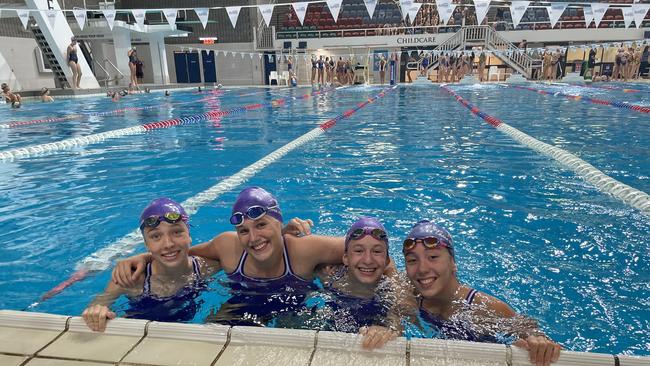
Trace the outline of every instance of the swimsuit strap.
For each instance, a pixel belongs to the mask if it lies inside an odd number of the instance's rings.
[[[143,295],[150,295],[151,289],[151,285],[152,267],[152,263],[148,262],[146,266],[145,277],[143,287]]]
[[[197,279],[199,279],[201,278],[201,274],[200,265],[197,257],[193,256],[189,257],[191,258],[194,274],[196,275]]]
[[[283,252],[285,263],[285,272],[282,276],[289,275],[295,275],[291,267],[290,261],[287,248],[286,241],[283,236]]]
[[[236,273],[243,275],[243,267],[245,259],[247,255],[247,254],[246,250],[243,250],[242,256],[241,256],[237,267],[233,273],[231,274],[238,274]]]
[[[472,288],[467,295],[465,299],[465,300],[467,303],[468,304],[472,304],[473,300],[474,300],[475,296],[478,292],[478,291]]]

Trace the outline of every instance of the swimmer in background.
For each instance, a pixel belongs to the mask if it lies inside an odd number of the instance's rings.
[[[385,84],[385,77],[387,65],[387,62],[383,54],[380,57],[379,65],[379,69],[380,83],[381,85]]]
[[[22,101],[20,94],[18,94],[11,92],[10,88],[7,83],[2,83],[0,87],[1,87],[2,92],[5,99],[6,103],[11,104],[12,109],[13,108],[20,108]]]
[[[72,36],[70,45],[67,47],[66,56],[67,61],[70,68],[72,72],[72,82],[70,86],[74,89],[80,89],[80,82],[82,74],[81,67],[78,62],[77,39]]]
[[[164,95],[165,97],[169,97],[171,95],[169,91],[167,90],[165,90]]]
[[[129,59],[129,63],[128,63],[130,71],[130,85],[133,85],[134,88],[139,89],[138,85],[137,74],[137,64],[139,61],[137,54],[136,48],[134,45],[127,53],[127,55]]]
[[[222,233],[207,242],[192,247],[189,253],[220,262],[226,274],[233,296],[208,321],[232,324],[265,325],[274,319],[277,314],[292,314],[297,310],[304,309],[303,299],[316,288],[313,279],[317,265],[340,264],[344,253],[344,238],[313,235],[295,236],[299,233],[310,234],[311,220],[292,219],[283,229],[283,219],[279,204],[275,197],[260,187],[249,187],[240,192],[233,206],[230,222],[236,230]],[[131,287],[140,279],[146,265],[153,257],[149,254],[141,254],[119,262],[113,272],[113,281],[125,287]],[[288,288],[292,291],[290,299],[283,301]]]
[[[407,310],[407,314],[414,324],[419,324],[423,330],[430,330],[440,338],[479,342],[498,343],[497,334],[506,333],[516,338],[514,345],[528,350],[531,363],[540,366],[547,365],[558,360],[560,354],[561,346],[550,339],[538,328],[535,322],[518,314],[504,302],[494,297],[462,284],[458,281],[453,240],[449,232],[441,226],[427,220],[423,220],[414,225],[403,244],[407,275],[415,289],[399,308]]]
[[[199,307],[195,300],[205,287],[204,280],[220,269],[219,262],[187,255],[192,241],[189,230],[189,218],[182,206],[169,198],[160,198],[153,201],[145,208],[140,216],[140,229],[152,261],[146,265],[145,275],[140,277],[131,286],[122,286],[110,281],[104,293],[96,297],[93,301],[82,313],[82,317],[91,330],[101,332],[105,330],[108,320],[113,319],[118,315],[110,309],[111,304],[122,295],[128,296],[130,300],[127,317],[169,322],[188,321],[193,319]]]
[[[49,95],[49,90],[47,87],[43,87],[40,94],[41,96],[41,101],[44,102],[53,102],[54,100],[54,98]]]

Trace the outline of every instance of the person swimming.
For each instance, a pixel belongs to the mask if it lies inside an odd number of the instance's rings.
[[[517,340],[513,344],[528,350],[531,361],[538,365],[547,365],[558,360],[561,347],[543,334],[532,321],[519,315],[503,301],[465,285],[460,284],[456,275],[457,271],[454,246],[451,234],[444,228],[426,219],[415,224],[403,242],[403,253],[405,257],[407,275],[419,296],[413,301],[413,310],[417,313],[420,326],[430,327],[439,338],[464,340],[478,342],[498,342],[496,335],[504,333],[514,336]]]
[[[113,319],[118,315],[109,308],[113,302],[122,295],[129,297],[129,308],[125,311],[127,317],[169,322],[188,321],[193,319],[199,307],[196,299],[205,287],[205,279],[220,269],[218,262],[192,256],[188,254],[192,239],[189,230],[189,217],[182,206],[169,198],[163,197],[152,201],[143,211],[140,216],[140,229],[152,260],[146,264],[145,275],[129,286],[118,285],[111,281],[104,292],[95,298],[91,304],[83,311],[82,316],[88,327],[94,331],[104,331],[108,320]]]
[[[319,296],[324,299],[325,303],[323,307],[316,310],[316,319],[325,319],[325,329],[353,333],[366,332],[368,328],[380,326],[388,330],[373,341],[382,344],[393,338],[398,334],[395,330],[398,324],[392,324],[393,318],[388,318],[388,311],[395,306],[393,290],[395,270],[388,253],[389,240],[386,230],[380,221],[372,217],[361,217],[350,226],[345,237],[345,252],[342,259],[343,265],[329,270],[326,275],[320,276],[324,286],[324,292]],[[375,344],[364,338],[364,348],[374,348]]]
[[[22,99],[20,95],[21,94],[13,93],[7,83],[2,83],[0,87],[2,91],[6,103],[11,104],[12,109],[13,108],[19,108],[21,107]]]
[[[41,96],[41,101],[44,102],[53,102],[54,100],[54,98],[49,95],[49,90],[47,87],[43,87],[40,94]]]
[[[240,192],[233,206],[230,222],[237,230],[221,233],[208,242],[190,248],[190,254],[219,261],[227,276],[227,285],[231,288],[233,296],[214,316],[210,316],[208,321],[217,321],[232,324],[267,324],[275,319],[280,311],[287,313],[303,307],[302,301],[315,287],[313,280],[316,267],[323,264],[340,264],[344,249],[344,238],[310,235],[298,237],[296,233],[310,234],[311,220],[292,219],[289,224],[283,228],[283,219],[279,204],[273,195],[259,187],[249,187]],[[124,286],[132,285],[142,274],[150,255],[139,255],[118,263],[113,273],[113,280]]]

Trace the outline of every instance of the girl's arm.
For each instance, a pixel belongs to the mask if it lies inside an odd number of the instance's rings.
[[[116,315],[109,307],[118,297],[130,291],[110,281],[104,292],[96,297],[87,308],[83,311],[82,316],[89,328],[94,331],[104,332],[107,324],[107,321],[116,317]]]

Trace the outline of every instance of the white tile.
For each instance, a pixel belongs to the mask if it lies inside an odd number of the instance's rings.
[[[32,355],[37,351],[42,348],[53,340],[64,331],[68,317],[41,313],[35,313],[3,310],[0,313],[0,352],[13,353],[27,355]]]
[[[18,366],[22,364],[28,357],[26,356],[18,356],[6,355],[0,354],[0,365],[5,366]]]
[[[373,366],[377,365],[398,366],[406,365],[406,340],[401,337],[389,342],[382,348],[371,351],[364,350],[361,346],[362,337],[357,334],[330,332],[323,331],[317,334],[317,347],[311,365],[328,365],[353,364],[356,366]]]

